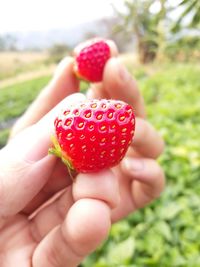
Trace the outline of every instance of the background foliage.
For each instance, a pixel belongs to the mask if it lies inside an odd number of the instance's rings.
[[[142,63],[146,63],[154,61],[156,59],[170,58],[169,50],[173,56],[173,59],[181,59],[180,54],[185,59],[183,55],[187,52],[189,54],[188,50],[192,50],[196,58],[200,59],[199,46],[200,33],[199,29],[200,23],[200,5],[198,0],[184,0],[180,1],[160,0],[124,0],[124,9],[122,10],[114,6],[115,11],[119,19],[118,23],[114,28],[116,32],[122,32],[125,39],[131,40],[131,38],[134,38],[139,60]]]

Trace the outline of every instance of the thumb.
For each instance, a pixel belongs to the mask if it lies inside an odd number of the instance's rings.
[[[81,199],[75,202],[70,209],[63,223],[55,227],[38,245],[33,255],[33,267],[58,267],[63,266],[74,267],[81,263],[85,257],[94,251],[107,237],[111,226],[110,209],[108,205],[103,201],[95,199],[85,198],[87,199]]]
[[[56,161],[55,157],[48,155],[48,149],[51,143],[50,138],[53,126],[53,121],[58,109],[60,110],[62,106],[66,106],[73,103],[81,101],[86,98],[81,94],[73,94],[65,99],[59,104],[36,124],[28,128],[19,134],[9,142],[9,144],[0,151],[0,167],[1,171],[0,176],[0,226],[1,224],[1,219],[15,214],[24,208],[27,204],[41,189],[47,181],[50,176]]]

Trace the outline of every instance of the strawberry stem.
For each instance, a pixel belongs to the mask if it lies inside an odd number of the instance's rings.
[[[49,149],[48,153],[54,155],[59,158],[60,158],[67,168],[69,173],[70,177],[74,183],[75,179],[74,177],[75,173],[76,173],[74,168],[71,162],[62,152],[62,150],[58,142],[56,137],[55,136],[51,136],[51,139],[54,147],[49,148]]]

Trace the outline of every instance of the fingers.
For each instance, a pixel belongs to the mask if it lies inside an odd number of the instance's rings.
[[[76,179],[76,182],[74,183],[66,189],[62,196],[58,199],[46,207],[40,210],[36,215],[30,222],[32,235],[35,236],[36,241],[41,241],[44,236],[51,230],[58,225],[62,223],[70,207],[74,201],[78,201],[82,199],[95,199],[100,200],[107,204],[110,208],[114,208],[118,205],[120,197],[119,192],[119,187],[117,179],[115,175],[110,171],[106,170],[101,172],[93,174],[79,174]]]
[[[136,124],[135,135],[133,139],[132,146],[133,150],[135,151],[144,157],[155,158],[156,158],[163,152],[164,148],[164,142],[160,135],[150,123],[138,117],[136,119]]]
[[[53,201],[47,205],[46,205],[36,213],[36,214],[30,221],[30,230],[31,234],[36,242],[39,243],[51,230],[57,226],[62,224],[68,212],[68,211],[74,203],[71,186],[68,186],[60,196]]]
[[[124,174],[128,176],[132,181],[131,189],[132,191],[133,201],[136,208],[140,208],[145,206],[145,205],[153,200],[158,197],[159,197],[164,188],[165,184],[165,177],[164,173],[162,169],[155,160],[144,158],[140,159],[126,158],[121,162],[121,168]]]
[[[41,120],[36,124],[28,128],[12,139],[6,147],[0,151],[0,167],[1,171],[0,176],[0,218],[13,215],[23,209],[32,198],[40,191],[51,175],[56,161],[55,157],[47,155],[51,143],[50,138],[52,131],[54,118],[58,108],[60,110],[63,105],[68,105],[74,102],[80,101],[86,98],[81,94],[74,94],[65,99]]]
[[[136,115],[143,118],[145,117],[145,113],[144,102],[137,85],[135,80],[131,76],[123,65],[121,64],[119,59],[115,58],[111,58],[106,64],[104,74],[103,81],[101,84],[93,85],[92,90],[88,93],[88,97],[104,97],[123,100],[133,106]]]
[[[50,205],[39,212],[30,222],[30,229],[33,237],[36,242],[40,242],[33,256],[33,266],[58,267],[66,265],[70,267],[78,265],[86,255],[90,253],[97,248],[100,244],[107,236],[111,224],[110,213],[110,209],[116,207],[119,202],[119,191],[117,179],[111,171],[107,170],[96,174],[79,174],[76,181],[73,185],[72,194],[71,193],[70,186],[60,198]],[[74,200],[77,201],[72,205]]]
[[[50,177],[45,185],[40,191],[26,206],[22,211],[25,215],[30,215],[44,203],[54,196],[57,193],[71,185],[72,181],[69,174],[66,166],[58,159],[57,159]]]
[[[78,91],[79,89],[79,83],[75,76],[73,72],[73,58],[67,57],[61,61],[56,70],[54,76],[50,82],[41,92],[36,99],[25,113],[17,122],[13,128],[11,133],[11,137],[15,136],[19,132],[26,127],[31,125],[35,123],[39,120],[56,105],[64,98],[69,95]]]
[[[112,172],[104,171],[101,172],[94,175],[95,174],[79,174],[79,176],[73,187],[73,194],[75,201],[79,200],[83,198],[92,198],[90,197],[104,201],[112,208],[113,208],[118,204],[120,200],[119,191],[119,187],[118,182],[116,178],[113,174]]]
[[[107,236],[111,225],[110,218],[110,210],[108,206],[103,202],[99,200],[91,199],[81,199],[74,204],[69,211],[67,215],[66,219],[62,225],[55,228],[47,235],[37,247],[33,256],[33,267],[59,267],[63,266],[74,267],[78,265],[83,259],[87,255],[96,249]]]
[[[0,222],[2,217],[7,217],[15,214],[21,210],[37,193],[44,185],[47,181],[53,169],[55,162],[55,157],[47,155],[48,147],[50,144],[49,138],[47,139],[44,133],[40,132],[40,136],[38,135],[37,128],[30,127],[30,128],[26,130],[10,142],[10,144],[0,151],[0,167],[1,171],[0,176]]]

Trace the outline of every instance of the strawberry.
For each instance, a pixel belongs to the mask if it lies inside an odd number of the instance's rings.
[[[91,82],[98,82],[102,81],[104,67],[107,61],[110,57],[111,56],[110,49],[109,45],[104,41],[103,40],[93,41],[90,45],[85,46],[78,54],[75,59],[75,63],[74,70],[77,76],[82,79]]]
[[[88,100],[85,102],[80,103],[65,110],[56,118],[54,123],[55,127],[54,147],[50,149],[50,153],[54,154],[61,158],[68,168],[70,173],[73,171],[85,173],[90,172],[96,172],[102,169],[112,167],[119,163],[125,155],[126,152],[133,138],[135,127],[135,118],[132,107],[125,102],[114,100],[104,100]]]

